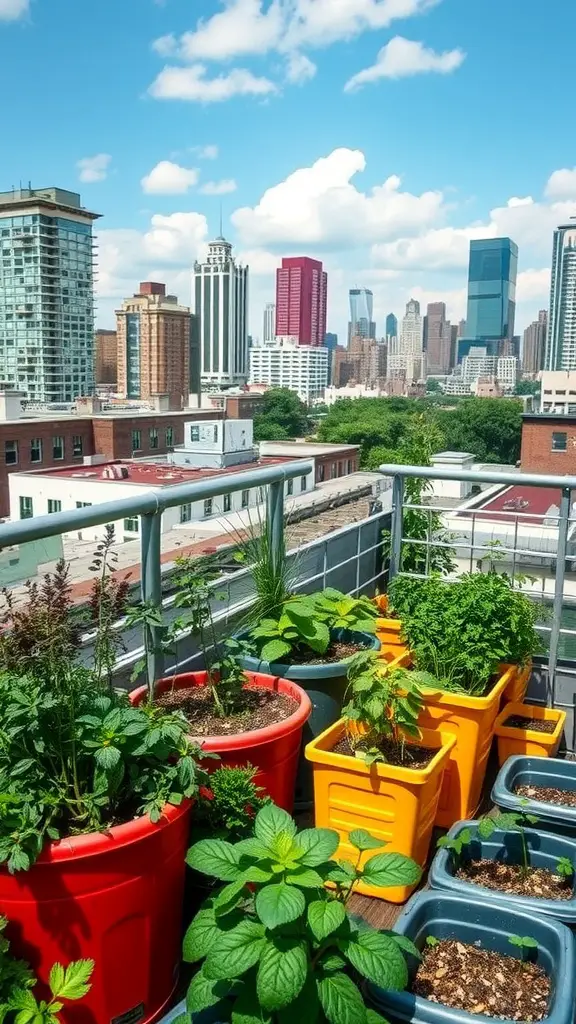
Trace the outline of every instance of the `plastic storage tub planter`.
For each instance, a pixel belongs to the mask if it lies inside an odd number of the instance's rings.
[[[512,702],[505,705],[495,722],[495,734],[497,738],[499,764],[503,765],[509,757],[516,755],[525,755],[539,757],[555,757],[561,742],[566,718],[566,712],[554,709]],[[539,731],[526,727],[505,725],[510,716],[518,716],[536,721],[552,722],[555,726],[554,731],[549,733]]]
[[[576,992],[574,941],[571,931],[563,924],[550,918],[516,910],[507,905],[462,897],[431,890],[415,895],[396,922],[394,930],[412,940],[421,950],[428,934],[441,939],[455,939],[467,944],[478,943],[482,948],[514,956],[514,948],[508,941],[512,935],[531,936],[538,942],[536,961],[551,979],[551,997],[547,1015],[543,1020],[544,1024],[573,1024]],[[415,1024],[493,1024],[501,1018],[469,1013],[404,992],[387,991],[369,983],[365,987],[366,996],[370,1004],[387,1019]],[[413,959],[410,973],[413,978],[417,966]]]
[[[516,702],[522,702],[525,697],[532,669],[532,658],[523,665],[514,665],[510,666],[506,665],[501,665],[501,672],[512,667],[512,676],[509,683],[504,692],[503,697],[503,701]]]
[[[516,793],[517,786],[526,785],[572,791],[576,791],[576,761],[557,759],[544,759],[532,756],[517,755],[509,758],[500,770],[494,784],[491,795],[493,802],[499,807],[507,810],[524,811],[538,816],[540,827],[547,830],[576,836],[576,807],[565,806],[523,797]]]
[[[479,898],[499,905],[504,903],[533,915],[542,914],[553,917],[571,927],[576,927],[576,894],[572,889],[572,897],[567,900],[556,900],[510,894],[499,890],[494,890],[455,876],[456,864],[453,852],[441,847],[437,852],[432,863],[428,879],[431,887],[460,895],[465,899]],[[530,827],[525,832],[531,866],[545,868],[555,874],[559,857],[568,858],[576,868],[576,839],[545,832]],[[467,849],[474,860],[482,859],[518,864],[522,863],[521,839],[518,833],[496,830],[489,840],[483,840],[476,835]],[[456,838],[466,827],[475,830],[478,821],[458,822],[448,833],[449,838]]]
[[[289,718],[269,726],[242,733],[223,736],[203,737],[199,740],[203,750],[219,754],[220,761],[207,760],[206,765],[209,770],[222,765],[234,767],[249,764],[256,768],[255,784],[263,788],[276,804],[290,812],[293,810],[296,774],[302,741],[302,730],[311,713],[312,707],[309,695],[294,682],[268,674],[246,671],[247,687],[270,689],[293,697],[300,705]],[[181,689],[206,685],[208,676],[206,672],[192,672],[161,680],[156,684],[156,692],[160,694],[172,688]],[[140,687],[130,695],[132,702],[139,703],[146,699],[147,687]]]
[[[66,1023],[129,1021],[140,1024],[155,1020],[170,1000],[176,984],[181,956],[181,922],[186,851],[189,843],[190,807],[189,801],[177,808],[168,806],[157,825],[146,816],[97,834],[74,836],[48,845],[31,869],[11,875],[4,869],[0,870],[0,907],[10,921],[7,934],[13,943],[12,953],[29,961],[42,982],[47,982],[53,963],[93,957],[95,965],[90,992],[80,1003],[65,1008]]]
[[[357,852],[348,841],[348,834],[359,827],[365,829],[388,846],[387,852],[399,852],[411,857],[423,868],[426,861],[445,766],[455,741],[453,736],[423,730],[421,740],[423,746],[438,750],[427,768],[419,770],[379,763],[368,766],[359,759],[334,752],[333,748],[345,734],[345,726],[342,719],[307,746],[306,757],[313,765],[315,820],[316,827],[327,827],[339,832],[341,840],[336,857],[356,861]],[[415,886],[402,886],[384,889],[360,884],[356,890],[364,895],[375,896],[397,903],[405,901]]]
[[[445,772],[435,824],[440,827],[448,828],[456,821],[474,816],[479,804],[494,731],[494,726],[503,692],[509,684],[513,669],[509,666],[497,679],[489,693],[481,698],[423,688],[424,706],[418,723],[421,728],[449,733],[457,738]],[[395,664],[401,665],[404,660],[400,659]]]

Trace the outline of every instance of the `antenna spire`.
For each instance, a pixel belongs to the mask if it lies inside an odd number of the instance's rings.
[[[223,216],[222,205],[222,201],[220,201],[220,237],[223,238]]]

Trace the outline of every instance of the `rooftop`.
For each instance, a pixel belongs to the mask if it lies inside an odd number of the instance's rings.
[[[266,458],[225,468],[206,469],[175,466],[167,462],[160,462],[133,460],[113,460],[89,466],[66,466],[53,469],[29,470],[18,475],[32,475],[113,484],[121,483],[152,487],[167,487],[250,470],[275,466],[294,461],[291,457]]]
[[[503,489],[497,494],[458,513],[459,516],[468,517],[473,512],[477,515],[477,519],[490,518],[490,513],[499,513],[496,517],[498,522],[514,522],[518,519],[519,525],[535,524],[542,526],[547,513],[551,506],[560,506],[561,492],[558,488],[514,485]]]

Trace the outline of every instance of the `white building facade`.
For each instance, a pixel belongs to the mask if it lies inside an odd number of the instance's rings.
[[[540,412],[564,415],[576,413],[576,369],[569,371],[543,371],[541,377],[541,387]]]
[[[263,317],[263,334],[262,339],[263,345],[274,344],[276,333],[276,306],[274,302],[270,302],[265,305]]]
[[[277,338],[275,346],[262,346],[250,349],[250,371],[249,382],[254,385],[263,384],[277,388],[287,388],[296,392],[301,400],[307,404],[318,398],[323,398],[328,378],[328,350],[322,346],[298,345],[294,338]]]
[[[199,316],[201,379],[202,387],[208,389],[226,388],[245,384],[248,376],[248,267],[236,263],[232,253],[232,244],[220,237],[209,244],[209,253],[204,263],[195,262],[193,284],[194,312]]]
[[[388,364],[390,376],[402,376],[407,380],[420,380],[425,374],[423,346],[423,319],[420,312],[420,303],[412,298],[406,305],[406,312],[401,324],[400,333],[389,354]]]
[[[550,303],[545,363],[546,371],[566,371],[576,369],[576,223],[559,226],[554,233],[553,244]]]

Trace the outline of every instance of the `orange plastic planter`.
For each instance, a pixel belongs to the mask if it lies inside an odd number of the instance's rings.
[[[336,856],[356,863],[359,853],[348,841],[349,832],[362,827],[387,845],[386,852],[398,852],[411,857],[421,866],[425,865],[441,789],[443,772],[455,740],[454,736],[422,730],[421,744],[439,751],[428,766],[420,770],[376,763],[368,767],[358,759],[332,751],[344,734],[346,725],[340,720],[306,746],[305,756],[313,764],[315,826],[332,828],[340,834],[341,840]],[[383,898],[395,903],[405,902],[415,886],[401,886],[383,889],[360,884],[356,890],[365,895]],[[360,864],[375,852],[368,851],[361,856]]]
[[[511,667],[513,671],[513,676],[505,690],[503,696],[503,702],[523,702],[526,693],[532,669],[532,658],[524,665],[501,665],[501,671],[505,671]]]
[[[458,820],[473,818],[479,804],[496,721],[502,696],[513,676],[514,668],[509,665],[498,679],[489,694],[483,697],[475,697],[452,693],[442,690],[423,689],[425,705],[418,722],[421,729],[435,730],[451,734],[456,738],[444,776],[435,824],[440,827],[448,828]],[[405,657],[399,657],[390,667],[398,667],[406,663]]]
[[[376,619],[376,635],[381,643],[381,651],[407,651],[408,649],[400,637],[402,621],[396,618],[380,617]],[[387,612],[388,608],[388,599],[386,595],[379,595],[373,599],[379,611]]]
[[[566,718],[566,712],[512,701],[505,706],[496,719],[495,732],[498,742],[498,753],[499,763],[501,767],[511,755],[527,755],[539,757],[555,757],[561,741]],[[554,722],[556,726],[553,733],[545,733],[528,728],[513,727],[504,725],[508,718],[517,715],[537,721],[545,721]]]

